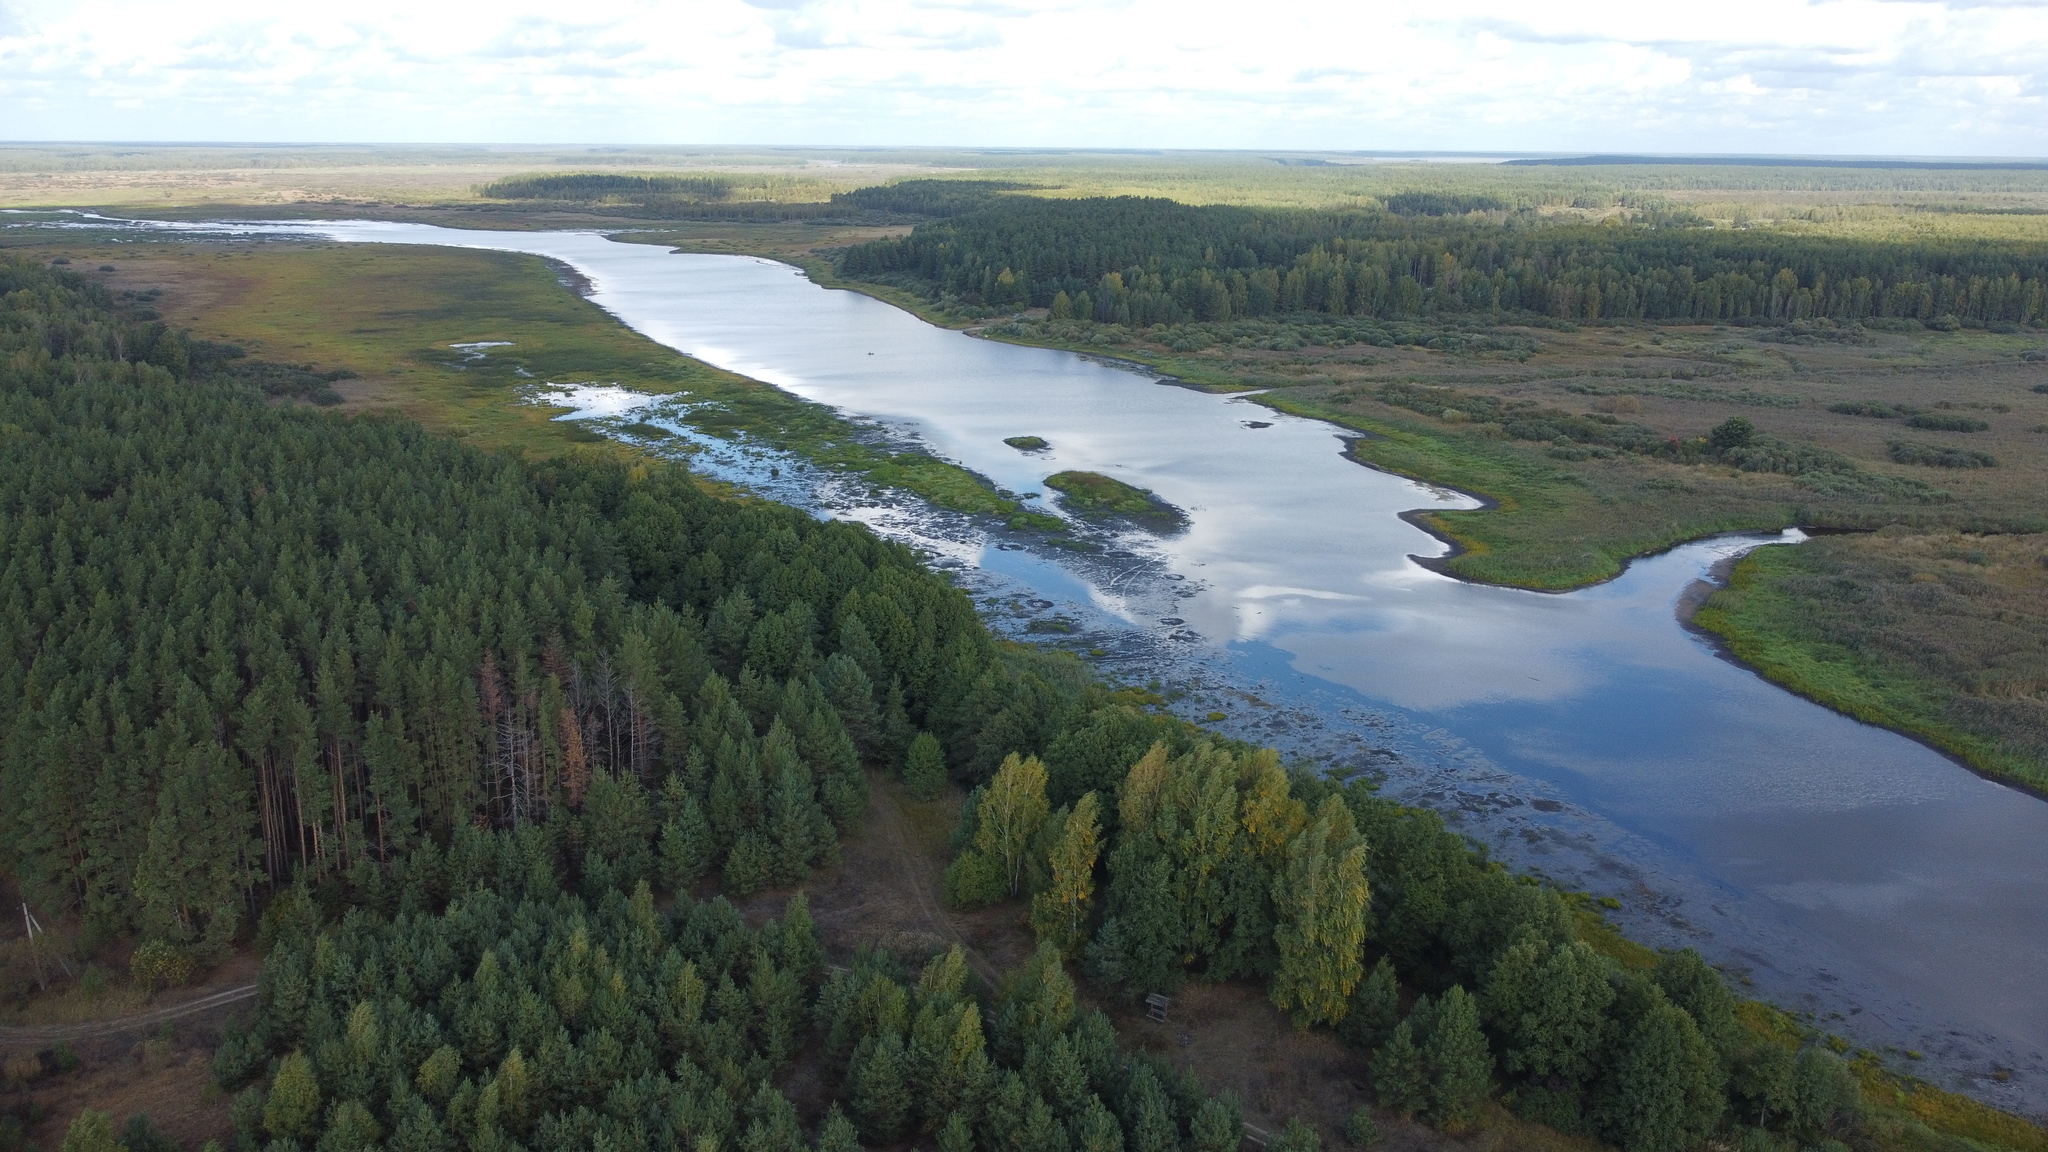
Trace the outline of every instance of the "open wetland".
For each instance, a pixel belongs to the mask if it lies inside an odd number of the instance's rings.
[[[418,225],[344,222],[260,230],[362,243],[457,246],[529,254],[575,269],[592,301],[638,332],[720,371],[649,387],[622,374],[550,364],[534,375],[533,394],[651,452],[690,452],[700,471],[828,515],[860,520],[927,550],[1008,634],[1068,644],[1125,681],[1155,681],[1182,713],[1233,734],[1383,776],[1388,794],[1443,809],[1502,858],[1620,903],[1613,919],[1648,943],[1694,946],[1754,990],[1872,1049],[1924,1053],[1912,1069],[2016,1111],[2048,1111],[2048,1007],[2032,975],[2048,945],[2048,802],[1980,777],[1915,740],[1858,722],[1779,688],[1729,659],[1679,619],[1715,565],[1756,547],[1800,547],[1798,532],[1716,536],[1635,562],[1611,582],[1563,595],[1465,582],[1423,564],[1449,548],[1401,514],[1477,510],[1480,500],[1363,466],[1351,457],[1355,432],[1238,397],[1211,394],[1070,352],[1015,345],[939,328],[867,295],[823,289],[790,266],[747,256],[688,254],[581,233],[455,231]],[[935,508],[871,473],[835,471],[741,434],[708,435],[689,418],[693,387],[727,386],[728,374],[770,384],[963,469],[1011,509]],[[1173,531],[1075,508],[1076,487],[1181,513]],[[1636,410],[1671,398],[1639,395]]]

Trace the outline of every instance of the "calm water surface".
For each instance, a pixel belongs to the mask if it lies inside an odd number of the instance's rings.
[[[1350,464],[1333,427],[1177,387],[1068,353],[1004,345],[940,329],[858,293],[821,290],[789,266],[746,257],[683,255],[588,234],[471,232],[377,222],[307,226],[340,240],[440,244],[531,252],[565,261],[590,279],[594,301],[651,338],[695,357],[870,419],[1015,491],[1057,506],[1042,479],[1065,468],[1095,470],[1154,491],[1189,515],[1181,534],[1128,533],[1111,543],[1123,562],[1018,548],[1010,533],[977,527],[936,533],[840,492],[821,507],[924,542],[960,567],[1069,614],[1099,635],[1123,634],[1199,669],[1197,714],[1217,706],[1233,733],[1312,751],[1376,750],[1391,793],[1443,805],[1508,857],[1624,901],[1623,923],[1655,940],[1696,945],[1782,1002],[1811,1007],[1827,1026],[1868,1044],[1925,1050],[1932,1071],[2010,1106],[2047,1109],[2048,1002],[2036,975],[2048,953],[2048,804],[1976,777],[1917,743],[1812,706],[1722,659],[1676,621],[1675,601],[1719,559],[1778,537],[1708,541],[1640,562],[1613,583],[1563,596],[1470,585],[1430,573],[1409,558],[1441,554],[1441,544],[1396,518],[1407,509],[1473,507],[1473,500]],[[1051,449],[1027,455],[1000,443],[1020,433],[1046,437]],[[602,415],[608,390],[594,388],[578,402]],[[1987,1078],[1998,1065],[2016,1070],[2009,1084]]]

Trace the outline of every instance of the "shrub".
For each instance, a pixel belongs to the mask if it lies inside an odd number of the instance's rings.
[[[1368,1108],[1360,1107],[1351,1113],[1343,1127],[1343,1133],[1347,1142],[1354,1146],[1363,1147],[1381,1140],[1381,1134]]]
[[[183,1152],[177,1141],[162,1131],[146,1113],[136,1113],[130,1117],[121,1130],[118,1143],[130,1152]]]
[[[1709,444],[1716,453],[1723,453],[1748,446],[1756,437],[1756,428],[1752,422],[1742,416],[1733,416],[1713,428],[1708,435]]]
[[[1914,441],[1894,440],[1888,442],[1889,455],[1897,463],[1956,469],[1990,467],[1997,466],[1997,458],[1986,452]]]
[[[1955,432],[1980,432],[1990,429],[1988,422],[1972,417],[1938,413],[1920,413],[1909,417],[1906,421],[1907,425],[1916,429]]]
[[[946,871],[943,884],[944,898],[953,907],[964,910],[982,907],[999,902],[1007,895],[1007,884],[999,866],[982,853],[970,850],[961,854]]]
[[[147,940],[137,947],[130,960],[130,976],[142,990],[145,998],[164,988],[175,987],[189,982],[194,974],[195,965],[191,955],[162,940]]]
[[[1321,1152],[1321,1139],[1315,1129],[1298,1118],[1291,1118],[1285,1129],[1275,1137],[1269,1146],[1268,1152]]]
[[[60,1146],[60,1152],[124,1152],[115,1138],[112,1114],[88,1109],[81,1112],[69,1128]]]
[[[26,1085],[43,1076],[44,1068],[40,1056],[32,1054],[7,1057],[4,1063],[4,1078],[9,1087]]]

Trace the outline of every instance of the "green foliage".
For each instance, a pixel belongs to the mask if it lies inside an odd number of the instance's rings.
[[[1504,1070],[1539,1081],[1555,1076],[1576,1087],[1589,1081],[1598,1068],[1606,1039],[1607,1011],[1616,996],[1608,978],[1612,964],[1581,941],[1552,946],[1530,935],[1510,946],[1497,961],[1483,989],[1482,1001],[1488,1023],[1502,1039]],[[1724,1005],[1724,1018],[1733,1026],[1725,1008],[1727,994],[1709,969]]]
[[[849,1068],[852,1107],[863,1136],[876,1143],[891,1143],[900,1136],[911,1117],[913,1104],[908,1057],[901,1034],[892,1030],[864,1041],[856,1051]]]
[[[1376,1048],[1389,1037],[1401,1018],[1399,1008],[1399,985],[1392,963],[1383,955],[1355,988],[1348,1010],[1336,1026],[1338,1035],[1349,1045],[1367,1051]]]
[[[1084,941],[1094,888],[1094,874],[1100,847],[1100,805],[1095,792],[1086,793],[1061,820],[1058,836],[1049,853],[1050,876],[1044,890],[1034,897],[1031,910],[1031,924],[1041,941],[1050,941],[1067,957],[1075,953]]]
[[[935,737],[925,732],[920,732],[912,741],[907,752],[903,775],[907,787],[915,798],[926,801],[936,799],[945,786],[946,768],[943,750]]]
[[[1627,1152],[1676,1152],[1694,1147],[1713,1131],[1725,1107],[1720,1061],[1688,1015],[1653,988],[1645,1006],[1617,1036],[1617,1051],[1597,1093],[1595,1116],[1604,1135]]]
[[[1720,454],[1747,447],[1756,439],[1756,426],[1745,417],[1733,416],[1716,425],[1708,435],[1709,446]]]
[[[723,872],[737,891],[793,882],[830,860],[867,801],[860,754],[914,724],[965,750],[1037,680],[996,649],[963,596],[863,529],[708,496],[686,473],[579,458],[532,464],[486,455],[396,419],[344,418],[269,403],[240,380],[202,375],[207,360],[111,318],[102,290],[64,272],[1,264],[0,424],[33,431],[0,440],[1,539],[0,644],[16,674],[0,677],[0,785],[21,801],[0,814],[0,859],[36,901],[210,955],[227,947],[249,887],[297,874],[376,886],[387,862],[429,842],[450,852],[383,889],[436,900],[489,872],[522,890],[574,876],[593,895],[649,877],[675,889]],[[532,830],[511,855],[467,837],[477,824]],[[264,947],[302,932],[271,915],[257,935]],[[1007,723],[1006,731],[1043,743],[1058,733]]]
[[[1416,1036],[1415,1015],[1412,1011],[1410,1017],[1401,1021],[1371,1061],[1371,1072],[1377,1099],[1382,1106],[1404,1117],[1411,1117],[1422,1113],[1431,1106],[1432,1094],[1428,1064]],[[1426,997],[1416,1003],[1419,1011],[1427,1001]]]
[[[1480,1030],[1477,1003],[1461,986],[1453,986],[1432,1006],[1419,1052],[1429,1080],[1429,1104],[1422,1114],[1438,1127],[1459,1128],[1475,1119],[1477,1105],[1486,1098],[1491,1086],[1493,1060],[1485,1037]]]
[[[1972,433],[1986,431],[1990,426],[1988,422],[1976,418],[1944,413],[1923,412],[1910,415],[1905,422],[1908,427],[1925,430]]]
[[[1014,896],[1020,891],[1027,874],[1029,851],[1049,813],[1046,795],[1046,769],[1038,757],[1020,757],[1014,752],[1007,756],[980,796],[976,811],[975,852],[998,868],[1002,875],[1005,895]]]
[[[1353,1111],[1346,1119],[1343,1129],[1346,1142],[1355,1147],[1366,1147],[1379,1141],[1382,1136],[1376,1121],[1368,1108],[1361,1106]]]
[[[1662,953],[1650,977],[1671,1001],[1689,1015],[1703,1038],[1725,1058],[1734,1052],[1740,1037],[1740,1029],[1735,1016],[1735,1000],[1722,979],[1693,948]]]
[[[562,1149],[622,1138],[625,1119],[612,1108],[600,1122],[592,1113],[628,1084],[636,1116],[662,1116],[652,1136],[687,1148],[708,1137],[723,1146],[795,1149],[803,1144],[787,1101],[761,1084],[796,1053],[823,963],[805,902],[794,897],[781,918],[754,932],[723,899],[700,905],[683,898],[667,917],[657,912],[644,881],[630,899],[614,889],[593,906],[563,891],[509,897],[484,881],[462,889],[441,914],[426,910],[385,917],[361,908],[321,933],[306,952],[280,948],[267,963],[253,1035],[271,1050],[285,1049],[261,1114],[269,1135],[320,1148],[435,1146],[448,1137],[485,1145],[508,1139],[535,1148]],[[310,1003],[286,1011],[276,973],[302,967],[316,973]]]
[[[139,944],[131,955],[129,968],[131,977],[146,997],[159,990],[183,985],[192,979],[196,968],[193,958],[187,951],[160,939],[150,939]]]
[[[1861,1094],[1857,1081],[1843,1060],[1822,1048],[1809,1046],[1798,1053],[1790,1080],[1789,1127],[1804,1138],[1817,1142],[1837,1134],[1837,1123],[1856,1108]]]
[[[647,175],[616,173],[570,173],[521,177],[496,181],[479,188],[479,195],[493,199],[530,199],[572,201],[635,200],[650,198],[685,197],[716,200],[726,198],[734,185],[732,178],[718,175]]]
[[[1320,1136],[1313,1127],[1297,1117],[1292,1117],[1286,1126],[1272,1141],[1268,1147],[1276,1152],[1321,1152],[1322,1144]]]
[[[942,881],[942,894],[947,903],[956,909],[969,910],[1000,902],[1008,895],[1007,879],[1000,863],[977,851],[970,849],[959,856],[948,866]]]
[[[1063,471],[1047,477],[1044,484],[1061,493],[1065,504],[1074,511],[1086,514],[1106,513],[1163,520],[1179,520],[1182,514],[1162,502],[1148,490],[1135,487],[1099,473],[1080,471]]]
[[[121,1146],[115,1139],[112,1114],[86,1109],[70,1124],[58,1152],[121,1152]]]
[[[272,1136],[283,1139],[307,1140],[316,1134],[322,1099],[321,1089],[312,1063],[301,1050],[293,1050],[284,1056],[269,1089],[263,1115],[263,1126]]]
[[[1369,895],[1364,872],[1366,846],[1356,833],[1353,815],[1340,796],[1327,796],[1308,828],[1287,843],[1285,868],[1274,878],[1272,895],[1276,913],[1275,942],[1280,960],[1270,988],[1274,1003],[1290,1013],[1298,1029],[1313,1023],[1340,1020],[1349,1009],[1349,1000],[1363,975],[1361,955]]]
[[[1906,440],[1888,440],[1887,445],[1890,458],[1898,463],[1955,469],[1968,469],[1994,467],[1999,463],[1992,454],[1978,450]]]
[[[1138,326],[1310,312],[1377,317],[1466,312],[1528,312],[1569,319],[1876,319],[2032,321],[2048,315],[2048,250],[2038,244],[1960,245],[1944,240],[1884,243],[1794,233],[1632,225],[1591,227],[1575,223],[1504,228],[1489,221],[1353,212],[1204,207],[1129,196],[1070,200],[1005,198],[978,212],[921,226],[909,236],[856,246],[839,258],[841,274],[908,286],[978,306],[1050,305],[1064,293],[1070,311],[1098,322]],[[1412,210],[1453,205],[1424,198],[1395,201]]]

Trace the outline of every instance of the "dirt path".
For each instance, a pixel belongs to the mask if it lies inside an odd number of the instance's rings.
[[[164,1006],[117,1018],[66,1025],[23,1027],[0,1026],[0,1045],[42,1045],[90,1038],[146,1028],[168,1021],[252,998],[257,994],[257,984],[249,983],[177,1004]]]
[[[999,982],[999,974],[994,965],[964,937],[931,889],[929,868],[925,867],[924,855],[914,843],[900,802],[892,788],[882,785],[873,787],[869,812],[871,829],[881,834],[891,848],[902,891],[909,896],[916,912],[933,935],[959,945],[971,967],[993,987]]]

